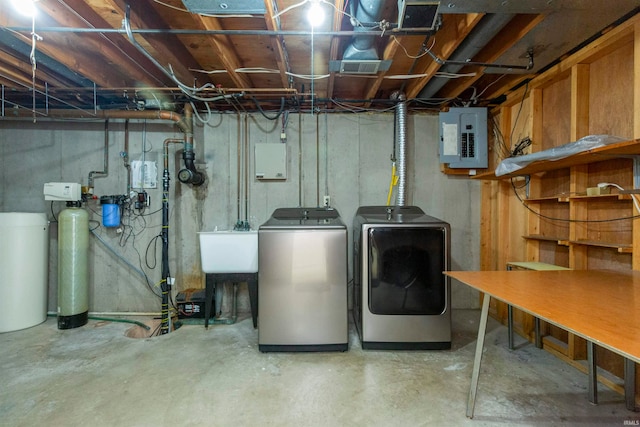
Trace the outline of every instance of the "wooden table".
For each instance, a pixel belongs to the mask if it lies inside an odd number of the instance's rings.
[[[556,270],[570,270],[567,268],[547,263],[537,262],[506,262],[507,270],[519,269],[539,271]],[[508,337],[509,349],[514,350],[513,325],[513,310],[511,305],[508,305]],[[542,348],[542,341],[540,320],[538,317],[534,317],[534,328],[535,344],[537,348]]]
[[[567,270],[563,271],[452,271],[445,274],[485,294],[483,301],[471,383],[467,407],[467,417],[473,417],[480,368],[488,315],[491,296],[543,320],[563,328],[593,343],[608,349],[625,357],[625,398],[627,409],[635,410],[635,363],[640,363],[640,271],[588,270]],[[595,379],[590,376],[590,385],[595,386]]]

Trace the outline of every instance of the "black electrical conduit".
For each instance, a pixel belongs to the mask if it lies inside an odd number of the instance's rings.
[[[426,51],[432,58],[435,62],[441,65],[453,65],[476,66],[480,66],[490,68],[508,69],[529,70],[533,69],[534,65],[533,56],[534,54],[533,49],[529,49],[526,56],[529,62],[526,66],[520,65],[514,65],[498,64],[479,62],[467,61],[445,60],[440,58],[434,54],[429,50]]]

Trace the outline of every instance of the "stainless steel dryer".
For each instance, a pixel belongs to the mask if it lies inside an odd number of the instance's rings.
[[[353,221],[354,293],[354,318],[363,349],[449,349],[451,345],[451,315],[449,279],[442,272],[450,269],[450,225],[444,221],[425,215],[420,208],[413,206],[365,206],[359,208]]]
[[[259,267],[258,294],[258,330],[260,351],[346,351],[348,347],[347,274],[347,230],[336,209],[314,208],[282,208],[274,211],[270,219],[258,228]]]

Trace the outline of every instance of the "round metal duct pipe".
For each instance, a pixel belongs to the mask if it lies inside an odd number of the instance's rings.
[[[396,206],[405,206],[406,173],[406,137],[407,129],[406,118],[407,112],[406,97],[404,93],[398,91],[393,93],[391,96],[391,100],[397,100],[398,102],[396,106],[396,120],[397,158],[398,188]]]

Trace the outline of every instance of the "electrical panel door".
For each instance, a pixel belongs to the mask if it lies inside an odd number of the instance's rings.
[[[452,108],[448,111],[440,113],[440,163],[448,163],[450,168],[487,168],[488,164],[487,153],[487,108],[469,107],[467,108]]]

